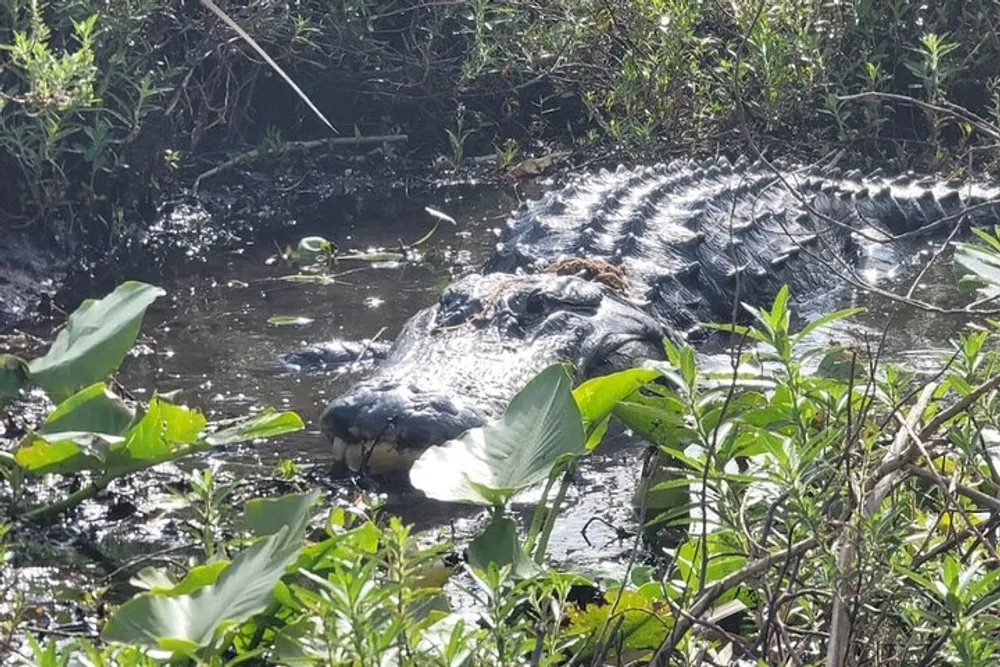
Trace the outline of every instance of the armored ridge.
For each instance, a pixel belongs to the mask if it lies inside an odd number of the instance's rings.
[[[831,168],[787,169],[780,178],[771,167],[743,159],[732,162],[723,157],[708,163],[687,160],[629,170],[625,168],[574,178],[567,186],[524,205],[510,220],[484,272],[537,272],[558,261],[574,257],[616,265],[628,279],[633,296],[649,303],[658,316],[679,331],[691,331],[700,322],[730,318],[738,283],[740,301],[768,303],[783,283],[796,295],[814,295],[845,287],[834,268],[856,267],[864,247],[924,228],[999,197],[1000,188],[962,181],[948,182],[906,174],[887,179],[879,172],[868,174]],[[975,225],[1000,223],[997,206],[971,210],[967,218]],[[889,244],[880,251],[885,255],[894,252]]]
[[[765,164],[719,159],[706,164],[690,161],[583,176],[527,205],[513,216],[483,272],[463,277],[443,291],[437,303],[411,317],[374,372],[328,405],[320,421],[338,456],[352,468],[379,473],[402,472],[429,445],[441,443],[500,414],[507,402],[533,374],[557,360],[571,361],[579,379],[627,367],[642,358],[663,356],[662,338],[683,339],[699,322],[729,320],[737,301],[766,304],[784,283],[806,304],[847,285],[840,276],[876,254],[881,264],[894,259],[880,239],[967,220],[973,224],[998,223],[1000,189],[990,185],[842,172],[826,168],[785,168],[781,178]]]

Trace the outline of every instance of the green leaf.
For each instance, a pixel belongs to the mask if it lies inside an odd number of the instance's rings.
[[[205,442],[212,446],[227,445],[257,439],[271,437],[301,430],[305,427],[300,416],[292,411],[278,412],[269,408],[257,415],[240,421],[233,425],[209,435],[205,438]]]
[[[163,460],[173,455],[177,450],[194,443],[205,426],[206,420],[200,411],[166,402],[162,398],[153,396],[141,420],[129,431],[124,448],[115,450],[116,455],[109,463],[109,471],[115,468],[128,468],[136,461],[156,461]]]
[[[662,370],[652,365],[645,365],[640,367],[630,369],[590,379],[586,381],[573,390],[573,397],[580,411],[585,432],[591,435],[600,427],[602,435],[606,427],[605,423],[620,400],[626,399],[641,387],[662,375]],[[587,450],[591,449],[599,443],[600,439],[589,438],[587,444]]]
[[[336,246],[327,239],[319,236],[311,236],[300,239],[296,251],[296,257],[298,261],[304,264],[309,264],[318,262],[327,259],[335,250]]]
[[[124,434],[134,418],[134,412],[126,406],[122,399],[108,390],[103,383],[96,383],[76,393],[61,403],[48,417],[39,432],[44,434],[74,431],[94,432],[120,436]]]
[[[174,582],[164,570],[156,568],[145,568],[136,574],[129,582],[136,586],[145,589],[152,593],[172,596],[187,595],[204,586],[214,584],[222,573],[231,563],[227,560],[220,560],[193,567],[179,582]]]
[[[7,354],[0,354],[0,406],[4,403],[5,399],[15,395],[30,383],[28,364],[18,356]]]
[[[45,436],[30,432],[19,444],[14,456],[17,463],[27,471],[39,475],[56,473],[63,474],[72,474],[87,470],[103,470],[111,447],[124,442],[123,438],[100,433],[80,432],[47,433]]]
[[[512,576],[519,578],[528,578],[540,572],[540,568],[534,562],[525,552],[518,540],[517,524],[514,520],[497,514],[481,535],[474,539],[467,548],[467,558],[471,566],[484,572],[489,570],[490,563],[499,568],[510,566]]]
[[[134,343],[145,311],[154,300],[165,293],[162,289],[139,282],[130,281],[119,285],[112,293],[100,300],[87,300],[73,313],[49,350],[44,356],[29,362],[30,378],[45,390],[54,401],[61,402],[81,388],[103,380],[117,369]]]
[[[291,535],[304,534],[307,523],[310,517],[310,510],[320,497],[320,491],[317,489],[305,494],[290,494],[275,498],[260,498],[247,501],[244,514],[247,525],[255,536],[263,537],[277,534],[283,527],[289,526]]]
[[[580,412],[571,392],[571,379],[563,366],[557,364],[544,369],[515,396],[502,417],[482,427],[472,429],[456,439],[427,449],[414,464],[410,473],[411,484],[433,499],[492,505],[502,504],[517,491],[547,478],[555,464],[565,457],[583,453],[585,439]]]
[[[959,288],[965,291],[976,290],[982,298],[992,298],[1000,295],[1000,251],[992,247],[963,243],[959,243],[956,248],[954,262]],[[973,231],[992,246],[993,242],[985,232],[974,229]]]
[[[296,506],[296,514],[287,517],[287,525],[280,528],[275,534],[262,538],[238,555],[221,573],[215,583],[203,586],[189,595],[140,594],[119,608],[107,622],[102,637],[105,641],[122,644],[134,644],[150,649],[152,656],[162,658],[175,654],[189,655],[195,649],[212,644],[220,634],[265,610],[272,599],[272,592],[296,554],[304,536],[305,518],[312,504],[308,500],[314,494],[307,494]]]

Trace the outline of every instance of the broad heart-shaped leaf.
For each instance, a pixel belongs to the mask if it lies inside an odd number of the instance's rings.
[[[140,594],[119,608],[109,620],[101,636],[105,641],[124,644],[136,644],[150,649],[153,657],[164,658],[177,653],[189,655],[198,648],[209,645],[223,632],[247,620],[267,607],[272,597],[272,591],[297,553],[304,536],[307,515],[316,496],[315,492],[301,497],[301,502],[289,502],[285,507],[295,506],[295,513],[287,517],[287,524],[275,533],[259,540],[241,553],[222,571],[215,583],[201,587],[189,595]]]
[[[433,499],[491,505],[501,505],[517,491],[545,479],[556,463],[566,456],[582,453],[585,439],[580,413],[571,393],[571,380],[564,366],[558,364],[547,367],[536,376],[512,399],[503,417],[482,427],[472,429],[456,439],[427,449],[411,468],[410,477],[412,485]]]
[[[45,355],[28,363],[31,379],[45,390],[53,401],[61,402],[81,388],[105,379],[116,370],[134,343],[147,307],[157,298],[165,293],[162,289],[144,283],[131,281],[119,285],[112,293],[100,300],[86,300],[70,316],[65,327]]]
[[[304,534],[310,515],[310,509],[320,497],[320,491],[317,489],[305,494],[291,494],[275,498],[260,498],[247,501],[244,514],[246,523],[254,535],[262,537],[276,534],[285,526],[289,527],[291,535]]]
[[[200,411],[168,402],[155,395],[150,401],[142,418],[130,429],[124,446],[113,449],[109,456],[108,465],[109,476],[117,476],[121,473],[133,469],[138,461],[146,462],[150,465],[170,459],[179,451],[191,447],[196,441],[206,424],[206,420]]]
[[[99,382],[83,389],[62,402],[48,417],[38,432],[43,434],[73,431],[86,431],[121,436],[126,432],[134,417],[133,411],[125,405],[124,401],[106,388],[103,382]]]
[[[486,572],[491,563],[500,568],[511,565],[511,574],[517,578],[528,578],[538,573],[540,569],[525,552],[518,540],[517,524],[513,519],[497,514],[483,532],[468,545],[467,552],[468,563],[473,567]]]

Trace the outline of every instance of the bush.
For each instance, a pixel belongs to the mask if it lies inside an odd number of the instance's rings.
[[[997,88],[1000,43],[991,27],[999,17],[992,2],[878,3],[867,0],[849,3],[676,0],[488,2],[400,3],[396,0],[287,3],[255,0],[223,9],[264,47],[344,133],[409,133],[411,150],[424,157],[445,151],[457,159],[494,150],[506,155],[532,151],[537,138],[583,144],[605,137],[633,154],[657,152],[665,140],[698,150],[732,143],[727,135],[742,126],[758,137],[778,131],[802,147],[845,143],[860,154],[936,162],[958,155],[975,137],[971,126],[897,102],[841,99],[856,93],[893,92],[936,103],[948,98],[987,118],[995,118],[1000,104]],[[4,226],[43,220],[58,235],[99,218],[98,229],[113,236],[129,231],[129,213],[150,208],[158,188],[175,185],[177,166],[194,166],[197,157],[284,137],[314,139],[329,132],[275,74],[204,5],[183,2],[11,0],[1,8],[0,41],[8,58],[0,74],[0,166],[9,176],[0,186]]]

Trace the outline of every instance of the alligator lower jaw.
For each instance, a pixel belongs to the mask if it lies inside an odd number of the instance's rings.
[[[348,443],[340,438],[333,438],[333,456],[336,461],[345,464],[352,472],[381,476],[392,477],[406,475],[416,460],[426,449],[421,447],[399,447],[394,441],[380,441],[373,443]]]

